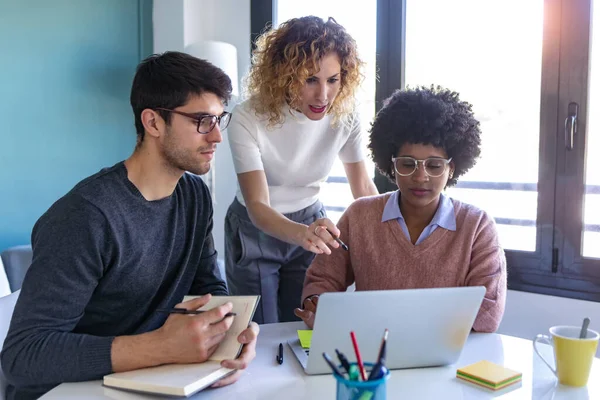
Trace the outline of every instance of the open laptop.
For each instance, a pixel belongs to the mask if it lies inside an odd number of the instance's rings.
[[[322,356],[325,351],[335,360],[335,349],[341,350],[351,362],[356,360],[349,333],[354,330],[363,361],[375,363],[385,328],[389,330],[386,349],[386,367],[393,369],[438,366],[453,364],[458,360],[482,302],[486,288],[482,286],[374,291],[324,293],[320,296],[314,326],[310,351],[302,348],[298,339],[287,341],[307,374],[317,374],[332,373]]]

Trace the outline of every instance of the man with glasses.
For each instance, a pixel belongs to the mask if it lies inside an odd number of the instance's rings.
[[[480,127],[469,103],[460,100],[457,93],[441,88],[421,88],[394,92],[378,113],[372,126],[369,145],[373,159],[379,171],[397,185],[398,191],[356,200],[340,218],[338,225],[342,237],[348,245],[350,252],[335,252],[326,258],[318,254],[307,272],[303,293],[303,308],[295,311],[309,326],[313,325],[319,293],[344,290],[353,283],[357,290],[373,290],[476,286],[486,286],[486,294],[473,326],[474,331],[492,332],[497,329],[504,311],[506,290],[506,259],[499,242],[494,220],[485,212],[471,205],[449,197],[443,193],[446,187],[452,185],[474,165],[480,153]]]
[[[194,310],[206,304],[212,295],[228,295],[227,288],[219,272],[212,234],[213,212],[209,190],[199,176],[208,172],[215,150],[231,117],[223,108],[231,93],[231,81],[224,72],[207,62],[182,53],[170,52],[149,57],[139,65],[132,85],[131,100],[137,134],[137,144],[130,158],[83,180],[57,202],[37,221],[32,231],[33,262],[25,278],[1,356],[2,368],[9,382],[7,399],[34,399],[62,382],[100,379],[106,374],[170,363],[202,363],[212,354],[231,326],[232,317],[223,318],[232,308],[231,302],[197,316],[157,313],[158,309],[184,308]],[[253,323],[237,339],[245,345],[239,359],[221,362],[227,368],[244,369],[254,357],[258,326]],[[232,383],[239,378],[239,372],[214,384],[220,386]],[[194,300],[180,303],[185,295],[206,295]]]

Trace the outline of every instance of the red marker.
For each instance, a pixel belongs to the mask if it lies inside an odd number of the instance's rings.
[[[355,353],[356,355],[357,363],[361,377],[363,381],[367,381],[367,376],[364,367],[361,355],[359,350],[358,345],[355,334],[352,330],[350,334]]]

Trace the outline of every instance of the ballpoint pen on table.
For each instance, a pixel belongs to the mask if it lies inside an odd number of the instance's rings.
[[[358,346],[358,345],[355,334],[352,330],[350,334],[355,353],[356,355],[357,363],[362,380],[365,381],[367,380],[367,376],[365,370],[360,352]]]
[[[280,366],[283,362],[283,345],[281,342],[278,347],[278,354],[276,355],[276,359],[279,365],[280,363]]]
[[[377,360],[377,363],[373,367],[369,375],[368,380],[375,380],[380,379],[386,374],[387,370],[385,366],[385,362],[386,346],[388,334],[388,329],[385,329]]]

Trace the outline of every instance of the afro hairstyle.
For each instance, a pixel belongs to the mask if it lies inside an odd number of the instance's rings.
[[[448,180],[448,186],[456,185],[458,178],[475,165],[481,151],[480,124],[475,117],[470,103],[460,100],[458,93],[439,86],[422,86],[395,91],[384,103],[371,126],[369,147],[373,161],[380,172],[394,183],[392,156],[394,158],[404,144],[422,144],[442,148],[451,157],[455,167],[453,177]]]

